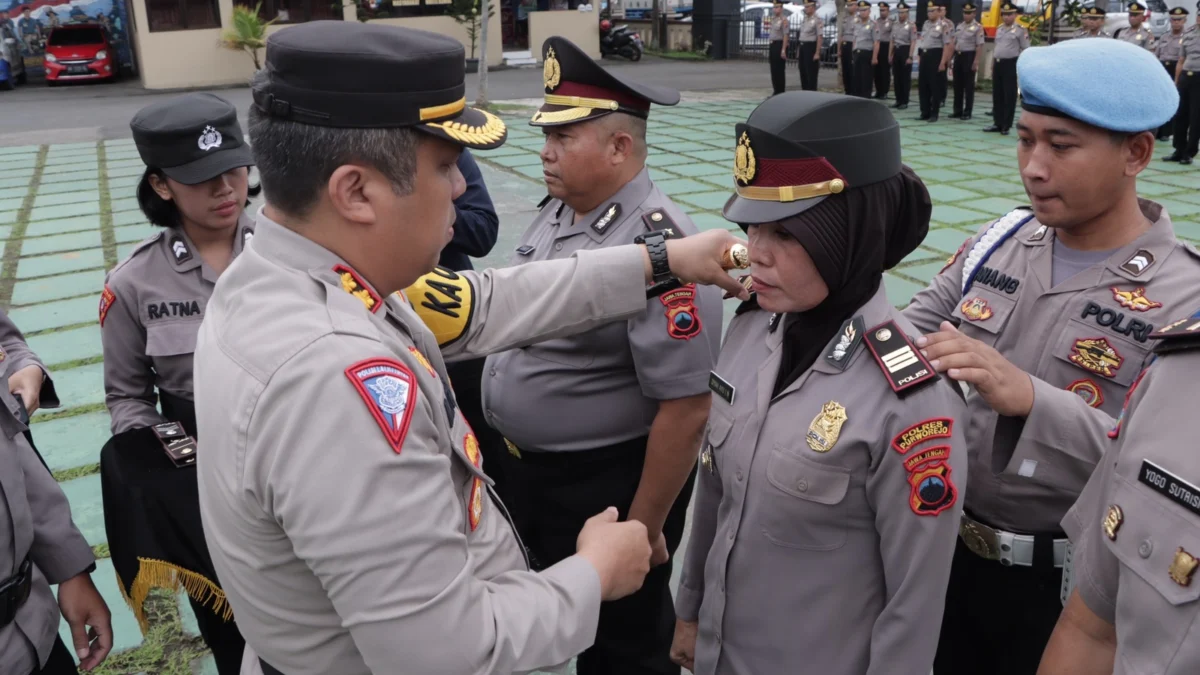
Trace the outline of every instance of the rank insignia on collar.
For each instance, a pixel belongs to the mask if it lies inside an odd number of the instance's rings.
[[[866,344],[886,377],[893,391],[902,396],[924,383],[938,379],[938,375],[894,321],[890,320],[867,331]]]
[[[396,360],[387,358],[374,358],[358,362],[345,370],[345,374],[363,399],[395,453],[400,454],[413,413],[417,390],[416,377],[404,364]]]
[[[1127,291],[1122,291],[1115,286],[1110,288],[1114,298],[1122,307],[1136,311],[1143,312],[1148,310],[1163,307],[1162,303],[1150,300],[1145,295],[1145,287],[1140,287]]]
[[[778,327],[784,314],[778,313],[773,313],[768,319],[768,332],[773,333]]]
[[[665,314],[667,318],[667,332],[670,337],[679,340],[690,340],[701,333],[702,323],[694,302],[695,294],[695,284],[688,284],[680,288],[663,294],[660,298],[661,303],[665,306]]]
[[[993,311],[988,305],[987,300],[979,297],[974,297],[963,302],[960,309],[964,317],[973,322],[980,321],[985,321],[994,315]]]
[[[1111,504],[1108,509],[1102,522],[1102,528],[1106,536],[1111,540],[1116,540],[1118,531],[1123,523],[1123,512],[1119,505]]]
[[[1179,547],[1176,552],[1168,572],[1171,580],[1180,585],[1186,587],[1190,585],[1192,577],[1198,565],[1200,567],[1200,561],[1181,547]]]
[[[1140,249],[1131,257],[1120,266],[1121,270],[1133,276],[1139,276],[1154,264],[1155,260],[1155,256],[1149,251],[1144,249]]]
[[[951,479],[951,467],[941,461],[933,461],[911,472],[908,479],[911,486],[910,509],[919,516],[935,516],[954,505],[957,499],[957,490]]]
[[[170,240],[170,247],[176,264],[181,264],[192,259],[192,253],[184,240],[180,237],[176,236]]]
[[[917,423],[902,431],[894,437],[890,446],[902,455],[906,453],[917,445],[932,439],[950,438],[952,436],[953,422],[952,418],[932,418]]]
[[[1112,378],[1125,360],[1109,342],[1106,338],[1099,338],[1085,338],[1074,341],[1069,358],[1071,362],[1088,371]]]
[[[468,519],[471,532],[476,530],[482,517],[484,501],[483,497],[485,490],[482,479],[474,476],[468,504]],[[481,466],[482,457],[478,441],[473,432],[468,432],[464,438],[463,443],[464,452],[477,469]]]
[[[99,304],[99,325],[103,327],[107,314],[116,299],[115,295],[106,284],[102,292]]]
[[[1104,397],[1102,392],[1096,383],[1088,379],[1082,379],[1074,382],[1067,387],[1066,390],[1076,394],[1089,406],[1094,408],[1098,408],[1104,403]]]
[[[621,207],[619,203],[612,203],[603,213],[591,226],[592,230],[602,235],[606,230],[621,214]]]
[[[243,233],[243,243],[249,242],[252,238],[254,234],[254,230],[246,229]]]
[[[641,218],[646,226],[652,231],[664,230],[668,233],[666,238],[674,238],[677,226],[671,217],[661,208],[656,208],[646,213],[642,214]]]
[[[427,358],[423,353],[414,346],[409,346],[409,351],[413,356],[427,371],[430,375],[436,378],[437,377],[436,372]]]
[[[344,265],[338,264],[331,269],[338,274],[342,289],[360,300],[369,311],[376,312],[381,305],[381,300],[372,288],[352,269]]]
[[[861,316],[857,316],[844,322],[836,340],[825,356],[826,360],[844,372],[848,366],[854,351],[861,342],[865,329],[865,325]]]
[[[1042,224],[1032,233],[1028,239],[1028,241],[1032,242],[1037,241],[1041,241],[1046,235],[1048,231],[1048,227],[1046,225]]]
[[[806,437],[806,441],[809,447],[816,452],[823,453],[830,451],[836,444],[840,436],[841,428],[848,418],[845,408],[835,401],[829,401],[823,405],[821,410],[810,424]]]

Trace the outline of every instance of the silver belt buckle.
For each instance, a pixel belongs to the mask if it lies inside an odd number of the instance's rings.
[[[960,537],[971,552],[982,558],[989,560],[1000,560],[1000,545],[998,533],[990,527],[969,519],[964,515],[960,523]]]

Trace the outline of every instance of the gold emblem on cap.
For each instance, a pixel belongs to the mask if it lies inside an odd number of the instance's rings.
[[[735,160],[734,175],[736,180],[744,184],[748,184],[752,181],[756,174],[756,160],[747,133],[743,132],[738,142],[735,154]]]
[[[1102,522],[1102,527],[1105,534],[1110,540],[1116,540],[1118,531],[1123,523],[1123,513],[1120,507],[1115,504],[1111,504]]]
[[[545,89],[552,91],[559,86],[561,79],[561,68],[556,56],[554,49],[549,47],[544,63],[543,74]]]
[[[1200,567],[1200,560],[1188,553],[1180,546],[1176,552],[1168,572],[1171,579],[1178,584],[1185,587],[1190,585],[1192,577],[1198,565]]]
[[[806,438],[806,442],[812,450],[822,453],[830,451],[839,439],[842,426],[848,419],[845,408],[835,401],[830,401],[823,405],[821,410],[810,424]]]

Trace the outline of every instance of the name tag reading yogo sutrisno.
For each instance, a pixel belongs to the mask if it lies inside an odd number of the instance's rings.
[[[1138,473],[1138,481],[1147,485],[1170,500],[1182,506],[1192,512],[1200,515],[1200,488],[1176,476],[1159,466],[1145,459]]]

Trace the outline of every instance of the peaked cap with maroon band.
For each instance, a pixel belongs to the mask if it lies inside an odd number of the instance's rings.
[[[532,118],[530,124],[534,126],[556,126],[581,122],[617,112],[633,115],[644,119],[648,117],[652,103],[673,106],[681,100],[679,92],[669,88],[636,83],[618,78],[589,57],[577,46],[565,38],[552,35],[542,46],[545,102]]]
[[[901,171],[901,152],[899,126],[889,110],[877,101],[838,94],[801,91],[775,95],[760,104],[745,122],[736,125],[734,174],[736,190],[724,207],[724,218],[739,224],[757,224],[777,221],[802,213],[823,201],[827,196],[888,179]],[[843,134],[847,128],[857,130],[851,135]]]

